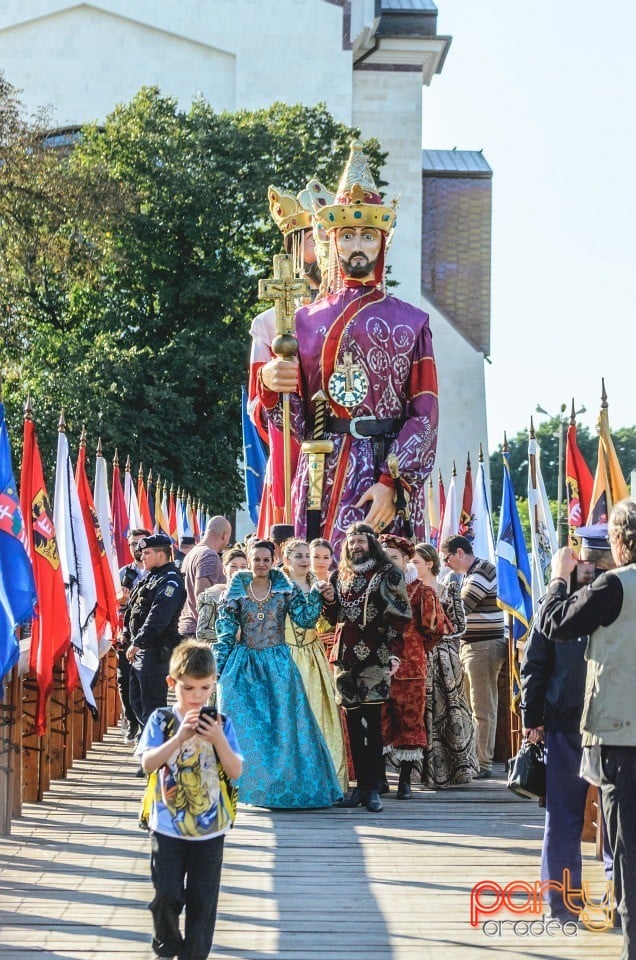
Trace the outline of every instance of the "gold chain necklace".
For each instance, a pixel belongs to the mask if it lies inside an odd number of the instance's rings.
[[[257,598],[253,590],[251,581],[248,585],[248,593],[252,600],[257,604],[258,610],[256,616],[257,620],[262,621],[265,619],[265,614],[262,609],[262,605],[267,601],[272,591],[272,583],[270,580],[267,591],[263,598]]]

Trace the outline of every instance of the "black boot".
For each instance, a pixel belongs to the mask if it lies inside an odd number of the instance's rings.
[[[399,781],[397,793],[397,799],[402,799],[407,800],[412,799],[412,794],[410,778],[413,765],[413,761],[401,761]]]
[[[387,760],[384,756],[383,763],[383,775],[379,778],[378,787],[378,791],[380,795],[385,795],[390,793],[390,788],[387,777],[386,768]]]
[[[357,787],[352,790],[350,795],[339,803],[339,806],[349,808],[357,807],[367,803],[367,791]]]
[[[377,790],[369,790],[366,803],[367,810],[371,812],[380,812],[384,809]]]

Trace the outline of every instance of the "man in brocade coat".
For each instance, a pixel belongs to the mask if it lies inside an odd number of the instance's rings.
[[[335,291],[296,312],[298,360],[271,360],[258,371],[257,392],[264,412],[274,423],[281,424],[280,393],[291,393],[293,430],[298,441],[314,436],[315,394],[322,389],[328,402],[325,437],[333,441],[333,452],[326,456],[321,518],[321,535],[331,541],[337,556],[347,528],[354,522],[366,521],[376,531],[410,532],[401,513],[408,500],[415,536],[424,537],[425,482],[434,464],[438,419],[437,378],[427,313],[384,292],[384,256],[396,218],[394,207],[383,204],[360,146],[354,143],[333,204],[315,205],[315,219],[328,233],[331,246],[329,289]],[[297,536],[305,536],[309,469],[307,456],[301,452],[294,481],[293,502]]]
[[[342,557],[337,571],[332,574],[328,588],[323,593],[325,618],[335,627],[334,644],[330,658],[333,663],[337,703],[344,707],[352,758],[358,785],[342,805],[349,807],[365,805],[371,813],[383,810],[377,787],[383,775],[382,707],[389,697],[391,678],[400,664],[394,649],[399,646],[404,627],[411,620],[411,610],[403,574],[385,555],[369,525],[355,522],[347,530]]]

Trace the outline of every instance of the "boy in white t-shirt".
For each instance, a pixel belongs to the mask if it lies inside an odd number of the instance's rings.
[[[154,922],[153,948],[157,957],[185,960],[206,960],[211,947],[216,917],[222,864],[224,836],[233,823],[220,789],[218,763],[229,779],[235,780],[241,775],[243,762],[231,720],[220,715],[201,714],[201,708],[206,707],[216,682],[216,664],[209,644],[193,640],[183,642],[175,648],[170,661],[168,683],[176,692],[175,707],[155,710],[148,720],[136,751],[147,774],[157,773],[148,816],[151,841],[151,871],[155,894],[150,906]],[[179,917],[185,905],[185,931],[183,937],[179,928]]]

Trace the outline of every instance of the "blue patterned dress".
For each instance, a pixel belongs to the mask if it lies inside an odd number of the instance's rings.
[[[220,606],[216,627],[217,642],[213,645],[219,674],[218,687],[219,709],[232,717],[244,757],[244,768],[239,784],[241,802],[271,808],[315,808],[329,806],[341,798],[342,792],[329,750],[309,704],[301,677],[285,641],[285,619],[288,613],[298,625],[307,628],[314,627],[321,611],[321,597],[315,589],[305,596],[279,569],[270,572],[272,590],[265,601],[253,601],[247,589],[252,579],[251,573],[242,570],[235,574]]]

